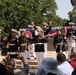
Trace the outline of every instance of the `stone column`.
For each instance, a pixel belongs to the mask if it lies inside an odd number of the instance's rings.
[[[76,0],[71,0],[71,3],[73,7],[73,12],[72,10],[73,14],[72,17],[73,15],[73,19],[76,23]]]

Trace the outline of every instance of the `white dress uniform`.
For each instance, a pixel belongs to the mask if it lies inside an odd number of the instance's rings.
[[[29,45],[28,46],[28,58],[32,59],[33,57],[33,59],[36,58],[36,55],[34,51],[35,49],[35,44],[31,44]]]
[[[47,43],[44,43],[44,47],[45,51],[44,53],[44,57],[46,57],[47,53]]]
[[[34,59],[36,58],[36,56],[34,50],[35,50],[34,43],[30,41],[31,42],[28,46],[28,54],[27,58],[32,59],[30,58]],[[34,30],[33,31],[34,27],[32,25],[28,25],[28,28],[31,28],[31,30],[28,29],[30,33],[31,37],[30,38],[34,37],[33,36]],[[28,31],[27,30],[27,32],[28,32]]]
[[[71,37],[67,39],[68,49],[68,56],[69,54],[70,56],[72,49],[74,53],[76,49],[75,47],[76,45],[75,40],[73,40],[73,37],[72,39]]]
[[[67,30],[67,35],[66,33],[67,38],[68,50],[68,57],[71,53],[72,52],[76,52],[76,43],[74,39],[76,36],[76,29],[74,27],[75,23],[71,22],[68,24],[70,25],[70,29]]]

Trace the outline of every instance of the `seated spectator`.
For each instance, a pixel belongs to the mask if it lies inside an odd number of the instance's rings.
[[[1,65],[5,66],[7,73],[7,75],[14,75],[14,65],[15,63],[13,59],[8,59],[9,55],[9,53],[7,56],[4,56],[6,57],[2,60],[0,64],[3,64]],[[0,71],[4,71],[5,70],[0,70]]]
[[[66,56],[62,53],[58,53],[57,56],[58,65],[58,69],[63,72],[64,75],[71,75],[74,69],[73,68],[69,63],[70,62],[66,61]]]
[[[74,69],[74,72],[73,70],[72,75],[76,75],[76,69]]]
[[[14,75],[14,69],[15,61],[13,59],[9,59],[5,62],[5,66],[7,70],[8,75]]]
[[[70,56],[70,63],[73,68],[76,69],[76,53],[73,52]]]
[[[11,54],[8,54],[3,60],[1,63],[4,64],[7,70],[8,75],[27,75],[29,71],[29,67],[27,62],[26,62],[21,54],[20,54],[16,57],[21,60],[23,62],[24,66],[23,68],[15,69],[14,70],[15,65],[15,61],[12,59],[10,58],[9,60],[9,55]]]
[[[0,62],[0,75],[8,75],[7,72],[7,71],[6,67],[2,64]]]
[[[39,67],[38,68],[37,74],[35,75],[63,75],[63,74],[57,67],[57,60],[53,58],[44,58],[41,63]]]
[[[22,60],[22,61],[24,65],[25,66],[21,69],[15,69],[14,71],[15,75],[27,75],[29,71],[29,67],[27,62],[26,62],[21,54],[19,54],[18,57],[18,59]]]

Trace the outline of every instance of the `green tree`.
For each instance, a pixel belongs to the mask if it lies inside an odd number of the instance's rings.
[[[69,20],[72,21],[73,19],[72,14],[73,16],[72,11],[70,11],[68,12]]]
[[[28,25],[30,21],[34,20],[36,25],[42,26],[41,25],[43,21],[44,23],[44,21],[49,23],[50,19],[52,22],[53,20],[54,26],[61,25],[62,25],[62,19],[56,15],[56,10],[58,9],[56,4],[55,0],[0,0],[0,28],[3,28],[5,32],[9,32],[11,28],[16,28],[18,30],[20,28],[26,28]]]

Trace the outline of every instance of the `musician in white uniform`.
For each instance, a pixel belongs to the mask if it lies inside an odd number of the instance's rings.
[[[45,37],[43,32],[41,30],[40,32],[39,30],[38,35],[39,33],[38,38],[35,39],[35,48],[36,56],[38,64],[38,66],[39,66],[44,57],[45,47],[44,48],[44,43],[48,41],[47,40],[46,37]]]
[[[8,52],[17,52],[18,50],[18,39],[16,35],[17,34],[17,30],[15,29],[11,29],[11,33],[9,35],[7,39],[8,43]]]
[[[33,27],[34,28],[32,25],[28,25],[28,28],[26,32],[25,33],[26,36],[29,41],[28,48],[28,59],[32,59],[30,58],[36,59],[36,56],[34,51],[35,47],[34,46],[34,41],[33,43],[34,39],[34,35],[33,37],[34,33]],[[27,35],[28,35],[28,36],[27,37]]]
[[[18,51],[22,54],[26,61],[27,57],[27,43],[28,41],[24,34],[25,29],[20,29],[19,32],[20,30],[19,42],[19,44]]]
[[[56,36],[55,34],[53,43],[55,50],[56,48],[56,53],[62,52],[61,51],[61,49],[63,53],[64,52],[66,51],[65,44],[65,40],[64,36],[61,32],[60,29],[56,29]]]
[[[67,31],[66,35],[67,39],[66,37],[68,45],[68,55],[72,54],[70,53],[72,52],[76,52],[76,47],[75,49],[76,44],[75,46],[76,42],[75,44],[76,36],[76,29],[74,27],[75,23],[73,22],[69,22],[70,27]]]

